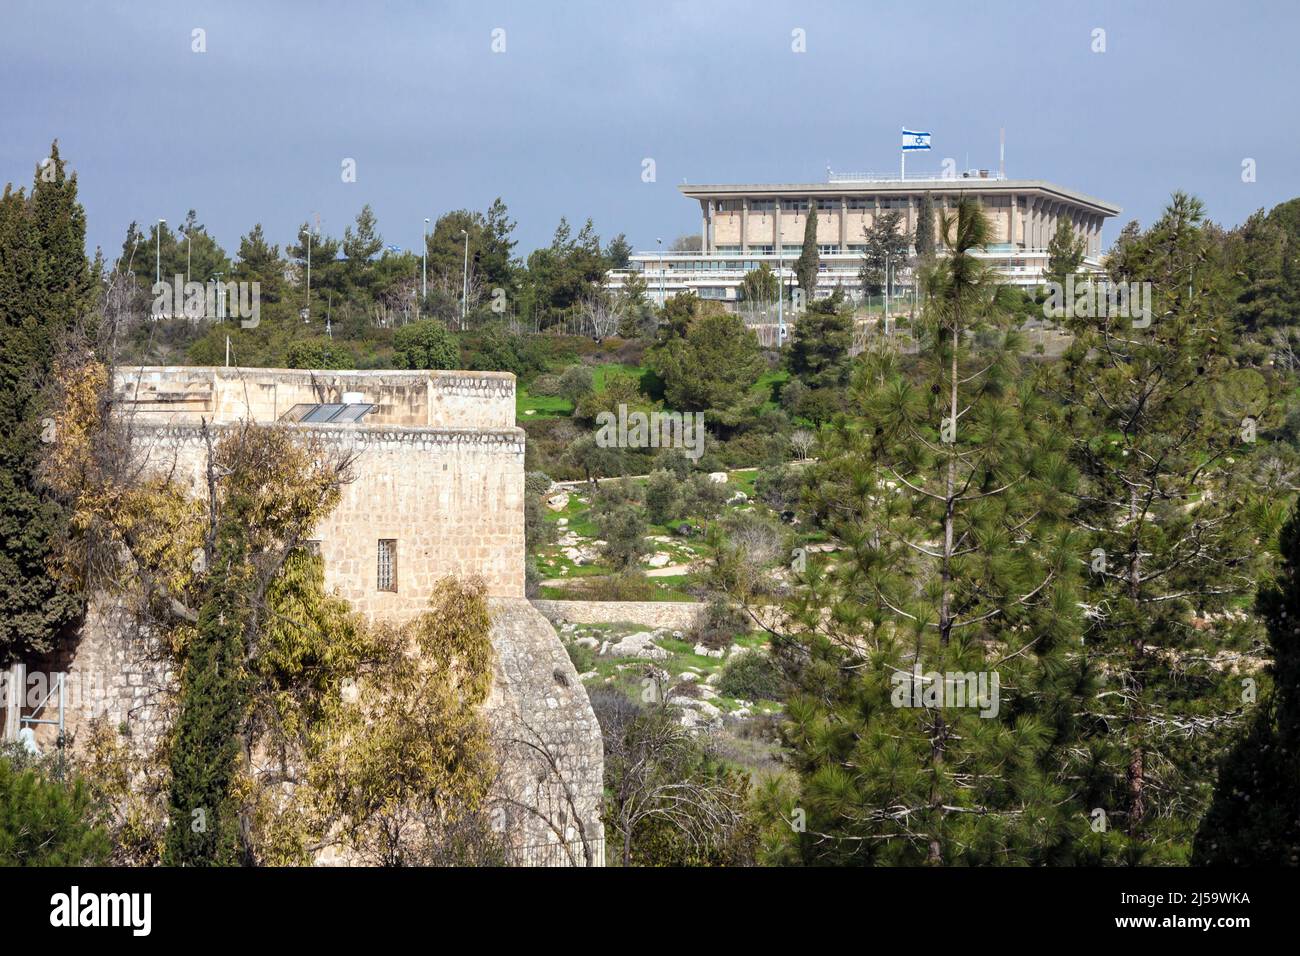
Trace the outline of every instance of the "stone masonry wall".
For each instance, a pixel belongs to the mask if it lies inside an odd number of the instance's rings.
[[[551,623],[524,599],[523,430],[515,427],[514,376],[479,372],[350,373],[194,368],[144,369],[118,379],[118,393],[131,395],[132,445],[148,463],[205,495],[206,447],[198,424],[206,419],[217,436],[248,410],[254,420],[273,421],[296,402],[341,401],[343,391],[359,391],[379,407],[359,425],[284,425],[328,448],[356,454],[355,480],[342,488],[340,503],[308,536],[319,543],[327,584],[368,618],[405,621],[425,610],[435,581],[445,576],[483,578],[492,606],[496,675],[486,710],[502,760],[496,797],[509,814],[513,859],[528,865],[582,865],[588,852],[596,865],[603,863],[602,799],[603,743],[585,691]],[[175,676],[149,635],[140,633],[126,609],[102,594],[92,601],[79,639],[48,659],[26,662],[32,676],[67,675],[66,731],[75,739],[91,718],[103,718],[126,733],[139,753],[152,749],[169,729]],[[378,590],[378,540],[395,540],[396,591]],[[41,726],[36,737],[42,747],[53,745],[58,729]]]
[[[325,568],[325,583],[368,616],[404,619],[423,611],[435,581],[444,576],[481,576],[490,595],[522,597],[524,572],[523,491],[524,432],[520,429],[439,429],[360,425],[285,426],[336,451],[356,453],[355,480],[343,487],[339,504],[307,538],[318,541]],[[205,490],[206,445],[197,426],[136,424],[135,441],[153,468],[170,471],[200,494]],[[378,590],[378,540],[395,540],[396,591]],[[218,436],[225,426],[214,426]]]

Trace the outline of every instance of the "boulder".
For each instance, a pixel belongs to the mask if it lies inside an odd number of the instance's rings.
[[[728,476],[726,472],[714,472],[709,474],[709,481],[719,484],[725,484],[728,480]]]
[[[628,635],[608,649],[609,654],[616,657],[632,657],[656,660],[667,659],[670,655],[668,651],[659,647],[653,643],[654,634],[648,631],[644,631]]]
[[[545,498],[545,503],[548,508],[553,511],[563,511],[568,505],[570,496],[568,492],[563,490],[554,493]]]
[[[646,563],[653,568],[661,568],[667,566],[671,561],[671,555],[665,552],[657,552],[648,558]]]

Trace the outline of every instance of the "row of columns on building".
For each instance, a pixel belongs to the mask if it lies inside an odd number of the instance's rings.
[[[1104,219],[1103,215],[1086,212],[1073,204],[1047,197],[1012,194],[1008,212],[1011,222],[1008,232],[1011,244],[1019,244],[1025,249],[1046,249],[1051,240],[1061,217],[1068,215],[1076,235],[1084,237],[1087,256],[1098,256],[1101,250],[1101,232]],[[700,199],[702,210],[702,251],[712,254],[716,252],[713,223],[716,212],[716,199]],[[749,253],[748,228],[749,198],[741,198],[741,255]],[[847,196],[839,198],[840,214],[838,243],[841,249],[847,249]],[[904,223],[909,234],[914,231],[915,212],[920,204],[909,194]],[[784,245],[784,237],[781,229],[782,199],[774,197],[775,234],[779,243]],[[874,215],[879,217],[882,207],[880,197],[874,197]],[[818,197],[807,198],[809,213],[817,209]]]

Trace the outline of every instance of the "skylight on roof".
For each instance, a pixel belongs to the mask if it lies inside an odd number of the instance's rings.
[[[375,406],[371,403],[301,403],[293,406],[280,417],[280,421],[317,424],[324,423],[358,423]]]

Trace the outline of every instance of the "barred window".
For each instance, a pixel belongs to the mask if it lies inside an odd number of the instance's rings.
[[[379,539],[378,544],[378,561],[377,586],[379,590],[397,592],[396,578],[396,539]]]

